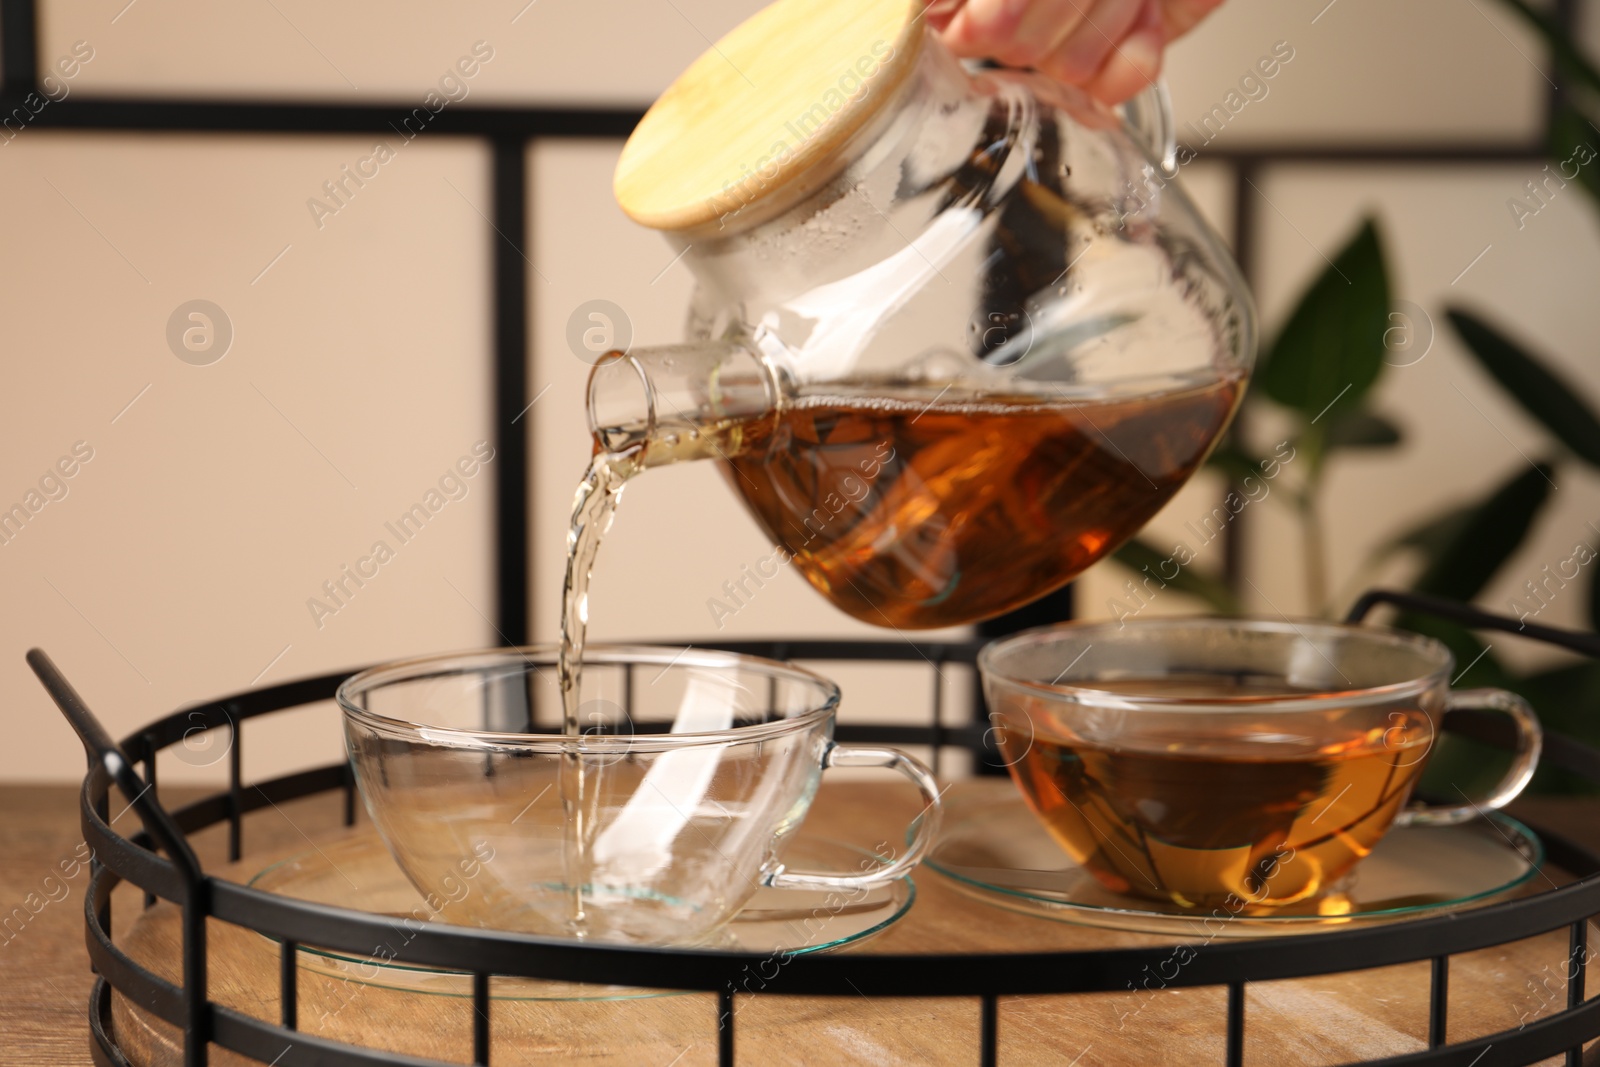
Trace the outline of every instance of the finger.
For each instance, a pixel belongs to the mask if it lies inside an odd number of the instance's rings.
[[[1124,102],[1155,83],[1161,69],[1165,38],[1160,0],[1145,0],[1145,5],[1130,33],[1120,41],[1095,76],[1085,87],[1090,94],[1105,103],[1114,104]]]
[[[992,56],[994,47],[1010,38],[1019,24],[1028,0],[967,0],[951,18],[943,33],[944,42],[956,55],[975,58]]]
[[[951,20],[944,34],[945,43],[959,56],[993,58],[1010,66],[1034,67],[1081,23],[1084,12],[1094,0],[969,0]]]
[[[1097,0],[1087,12],[1082,22],[1036,65],[1041,72],[1066,84],[1081,86],[1094,78],[1116,46],[1130,32],[1143,10],[1146,0]]]
[[[1094,6],[1095,0],[1034,0],[1025,12],[1017,33],[1017,42],[1026,51],[1021,61],[1014,65],[1037,68],[1069,36],[1081,30],[1086,16]]]
[[[1169,42],[1185,34],[1220,4],[1223,0],[1164,0],[1163,7],[1165,40]]]
[[[927,24],[937,31],[944,31],[963,5],[966,0],[926,0],[923,16]]]

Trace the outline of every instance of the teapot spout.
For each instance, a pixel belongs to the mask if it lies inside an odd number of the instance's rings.
[[[728,459],[742,452],[750,430],[775,418],[782,404],[783,392],[778,374],[763,355],[744,341],[728,340],[609,352],[594,365],[588,382],[588,418],[599,451],[628,456],[640,468],[698,459]]]

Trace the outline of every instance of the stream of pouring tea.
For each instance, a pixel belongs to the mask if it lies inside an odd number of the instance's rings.
[[[572,738],[582,737],[582,727],[578,717],[581,667],[588,619],[587,593],[598,545],[612,523],[624,484],[638,468],[630,457],[596,451],[575,496],[568,538],[557,677],[563,705],[563,733]],[[595,783],[585,783],[587,772],[580,745],[576,740],[565,748],[559,776],[559,789],[564,811],[564,865],[568,896],[568,920],[574,935],[582,938],[586,934],[583,891],[589,876],[588,850],[594,831],[592,809],[600,792]]]

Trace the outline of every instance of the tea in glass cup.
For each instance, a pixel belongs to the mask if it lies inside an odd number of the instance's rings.
[[[1238,619],[1163,619],[1120,623],[1070,624],[1030,631],[995,642],[982,651],[979,663],[1001,753],[1031,809],[1063,849],[1111,890],[1197,908],[1243,905],[1264,908],[1306,900],[1334,889],[1394,824],[1460,822],[1510,802],[1532,777],[1542,739],[1536,716],[1521,698],[1501,690],[1450,691],[1452,658],[1446,647],[1429,638],[1367,627]],[[1448,807],[1407,807],[1447,710],[1467,707],[1500,710],[1513,718],[1519,741],[1514,763],[1492,796]]]

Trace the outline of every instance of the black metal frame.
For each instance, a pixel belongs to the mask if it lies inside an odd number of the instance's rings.
[[[241,778],[244,721],[329,698],[345,672],[249,691],[175,712],[116,744],[46,655],[34,649],[28,661],[84,743],[91,762],[81,795],[83,835],[94,854],[85,905],[90,959],[98,975],[90,1009],[93,1054],[100,1067],[126,1065],[109,1028],[112,989],[185,1032],[185,1067],[204,1067],[210,1042],[263,1062],[289,1067],[409,1064],[436,1067],[436,1063],[305,1036],[296,1029],[296,951],[301,944],[360,954],[393,932],[389,920],[369,913],[291,900],[205,874],[185,835],[226,821],[231,859],[241,858],[245,813],[332,789],[343,791],[347,824],[354,821],[354,780],[348,764],[336,764],[248,785]],[[1564,1051],[1568,1067],[1578,1067],[1584,1043],[1600,1036],[1600,998],[1584,1001],[1588,922],[1600,912],[1600,856],[1544,830],[1549,858],[1580,880],[1515,901],[1408,923],[1304,935],[1289,954],[1278,939],[1208,944],[1166,985],[1227,987],[1226,1063],[1243,1064],[1246,984],[1431,960],[1428,1050],[1367,1063],[1477,1067],[1531,1063]],[[999,997],[1121,991],[1169,958],[1173,946],[1150,948],[1060,952],[923,955],[853,954],[796,957],[756,995],[980,998],[980,1062],[998,1062]],[[734,997],[762,954],[589,945],[504,932],[431,925],[418,931],[393,955],[396,962],[444,967],[473,975],[474,1063],[490,1063],[489,1020],[492,975],[717,992],[720,1064],[734,1064]],[[1446,1045],[1450,956],[1563,929],[1569,930],[1567,1007],[1522,1028]],[[243,926],[281,942],[281,1017],[276,1025],[212,1003],[206,985],[206,918]],[[180,987],[156,976],[118,949],[111,938],[111,891],[124,880],[182,908],[184,982]],[[230,730],[229,789],[169,813],[154,792],[156,755],[198,727]],[[824,661],[974,663],[978,643],[828,642],[740,642],[737,651]],[[943,744],[984,756],[982,724],[945,727],[936,696],[929,726],[839,724],[840,739]],[[1349,621],[1358,622],[1380,602],[1482,628],[1517,630],[1512,620],[1434,598],[1378,591],[1361,598]],[[1568,737],[1549,735],[1544,761],[1600,784],[1600,752]],[[144,829],[127,838],[112,829],[107,813],[113,784],[128,799]],[[1596,635],[1546,631],[1532,636],[1597,656]],[[1510,743],[1502,731],[1466,731],[1492,743]]]

